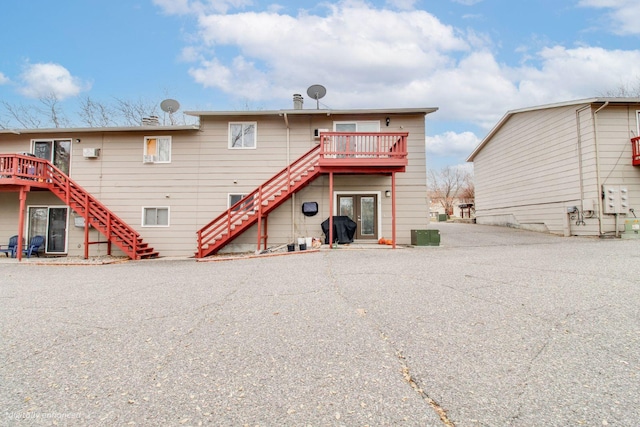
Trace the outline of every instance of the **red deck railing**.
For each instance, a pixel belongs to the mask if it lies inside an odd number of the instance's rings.
[[[640,165],[640,136],[631,139],[632,149],[632,163],[635,167]]]
[[[407,141],[408,133],[395,133],[341,132],[324,132],[320,134],[321,141],[320,166],[342,165],[357,166],[407,166]]]
[[[17,154],[0,154],[0,185],[17,185],[47,188],[72,209],[86,219],[88,223],[105,235],[110,242],[114,243],[133,259],[150,258],[158,255],[147,244],[143,242],[138,232],[121,219],[62,171],[46,160],[34,157]]]

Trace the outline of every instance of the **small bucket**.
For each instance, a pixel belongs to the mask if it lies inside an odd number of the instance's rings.
[[[295,251],[295,244],[291,243],[293,244],[288,244],[287,247],[288,252],[292,252]]]
[[[306,248],[306,243],[303,243],[299,245],[300,251],[302,251],[306,250],[307,246]]]

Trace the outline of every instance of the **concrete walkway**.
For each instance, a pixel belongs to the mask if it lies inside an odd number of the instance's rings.
[[[107,426],[123,425],[308,426],[640,426],[640,240],[601,240],[593,238],[567,238],[510,229],[467,224],[438,223],[442,246],[379,251],[353,248],[219,262],[196,262],[192,259],[154,260],[111,264],[67,266],[8,262],[0,263],[0,426],[45,425]]]

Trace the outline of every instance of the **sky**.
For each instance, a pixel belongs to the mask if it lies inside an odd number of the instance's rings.
[[[334,109],[365,108],[440,108],[426,118],[428,168],[465,165],[465,159],[508,110],[618,93],[621,87],[640,90],[640,4],[639,0],[357,0],[315,2],[300,0],[61,0],[6,1],[2,9],[0,60],[0,125],[14,127],[2,106],[38,106],[40,98],[53,94],[73,124],[82,99],[108,103],[115,99],[160,101],[167,98],[178,99],[182,111],[207,110],[275,110],[292,108],[292,96],[296,93],[305,96],[304,108],[316,108],[316,103],[305,94],[309,86],[320,83],[328,90],[319,107]]]

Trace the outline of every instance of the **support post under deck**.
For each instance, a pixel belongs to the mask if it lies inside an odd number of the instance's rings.
[[[333,180],[334,176],[333,172],[329,172],[329,199],[330,197],[329,204],[329,242],[330,248],[333,248],[333,184],[334,184]]]
[[[24,228],[27,191],[24,185],[20,187],[19,200],[20,204],[19,211],[18,235],[18,239],[16,247],[16,256],[19,262],[22,258],[24,233],[23,235]]]

